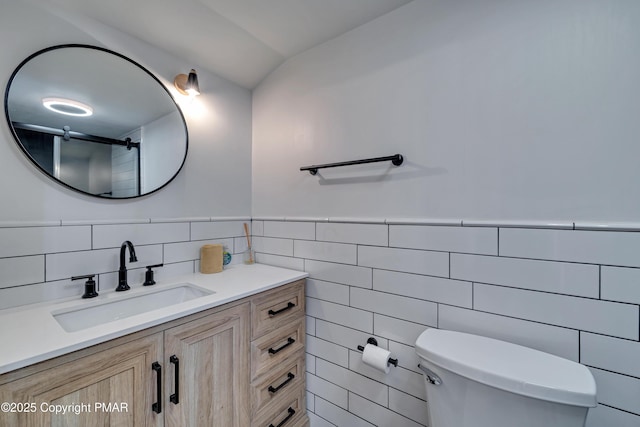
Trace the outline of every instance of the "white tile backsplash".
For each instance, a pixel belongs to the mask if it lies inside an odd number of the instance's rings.
[[[349,286],[327,282],[309,278],[306,282],[306,294],[307,296],[319,299],[343,304],[349,302]]]
[[[315,398],[313,394],[307,391],[306,390],[305,395],[306,398],[305,401],[308,412],[311,413],[316,410],[315,409]]]
[[[635,256],[640,248],[640,234],[635,227],[603,226],[572,230],[572,221],[560,226],[522,222],[477,221],[413,219],[289,218],[258,218],[250,223],[257,262],[309,272],[307,299],[307,336],[308,404],[312,426],[346,426],[425,425],[427,421],[423,381],[414,348],[416,337],[430,326],[458,330],[513,342],[584,363],[592,368],[598,382],[600,406],[590,411],[587,426],[639,427],[640,361],[640,258]],[[246,243],[242,218],[189,218],[81,221],[64,220],[35,223],[0,223],[0,309],[60,298],[81,296],[83,283],[69,281],[70,276],[98,273],[100,292],[112,292],[116,284],[120,243],[130,239],[136,246],[139,263],[127,263],[131,286],[142,286],[145,265],[162,262],[166,265],[155,272],[158,281],[199,270],[199,248],[203,243],[223,242],[234,252],[234,262],[241,262]],[[386,376],[361,363],[361,353],[355,350],[372,335],[400,361]]]
[[[434,226],[390,225],[389,230],[389,246],[396,247],[439,251],[497,255],[498,249],[498,235],[497,228],[468,228],[458,227]]]
[[[388,406],[388,396],[389,388],[385,384],[375,381],[348,369],[348,365],[340,366],[318,358],[316,366],[316,375],[328,380],[332,383],[346,389],[380,405]]]
[[[445,277],[449,277],[449,254],[444,252],[389,248],[365,246],[360,246],[358,249],[358,265],[388,270],[421,274]]]
[[[306,302],[306,306],[307,314],[315,318],[342,325],[365,332],[373,332],[373,313],[338,304],[307,297]]]
[[[549,324],[636,340],[639,340],[639,307],[631,305],[584,298],[576,298],[568,296],[474,283],[474,309]]]
[[[111,248],[113,249],[106,249],[87,251],[57,253],[46,256],[46,266],[45,275],[47,281],[57,280],[74,276],[98,273],[104,273],[118,270],[119,266],[119,249]],[[128,262],[128,253],[126,259]]]
[[[344,367],[348,367],[348,349],[328,341],[312,336],[306,336],[306,352],[317,357],[316,368],[316,374],[317,372],[317,364],[323,360],[327,360],[333,363]],[[329,379],[325,376],[318,374],[324,378]]]
[[[595,265],[542,261],[524,259],[458,254],[451,254],[451,277],[458,279],[549,292],[596,298],[599,296],[599,268]]]
[[[310,423],[309,426],[312,427],[335,427],[335,425],[315,414],[322,410],[320,406],[318,406],[318,409],[315,409],[315,400],[314,401],[313,409],[309,409],[312,407],[308,404],[306,410],[314,412],[308,412],[308,415]],[[336,405],[331,405],[343,412],[350,415],[349,413],[335,406]],[[354,425],[352,424],[340,424],[343,425]],[[312,396],[314,394],[307,393]]]
[[[309,273],[310,277],[322,280],[366,288],[372,288],[372,270],[371,268],[348,265],[326,262],[311,260],[305,260],[305,271]]]
[[[245,223],[249,226],[249,230],[251,233],[251,221],[221,221],[217,222],[199,222],[191,223],[191,240],[199,240],[216,239],[237,237],[245,235],[243,224]]]
[[[252,220],[251,222],[251,226],[252,236],[263,236],[264,234],[264,221],[258,220]]]
[[[600,404],[595,408],[590,408],[585,425],[585,427],[640,427],[640,417],[636,415],[617,410],[613,408]]]
[[[300,271],[304,271],[304,260],[299,258],[294,258],[276,255],[267,254],[261,253],[256,253],[255,257],[255,261],[258,263],[296,270]]]
[[[316,334],[316,329],[317,319],[309,316],[305,316],[306,318],[305,326],[306,330],[306,334],[313,336],[317,335]]]
[[[307,240],[311,240],[315,239],[315,222],[299,222],[291,221],[293,222],[275,221],[264,221],[263,228],[263,236],[267,237],[286,238]]]
[[[316,413],[320,416],[323,421],[331,422],[331,425],[347,427],[373,427],[376,425],[370,423],[355,415],[321,398],[316,398]],[[311,426],[316,427],[316,420],[312,419]],[[320,427],[325,427],[325,423],[321,423],[317,424]]]
[[[379,314],[374,314],[374,334],[377,336],[381,336],[390,340],[399,342],[407,345],[414,346],[419,335],[430,326],[434,327],[437,325],[427,325],[419,324],[390,317]]]
[[[0,228],[0,258],[30,255],[37,255],[58,252],[87,250],[91,249],[91,226],[55,226],[53,227],[30,227]]]
[[[310,373],[315,374],[316,370],[316,357],[306,352],[305,357],[305,370]]]
[[[389,293],[441,303],[454,305],[471,308],[472,302],[472,283],[458,280],[454,280],[437,277],[374,269],[373,276],[373,289]]]
[[[426,401],[422,400],[393,388],[389,388],[389,409],[406,417],[424,425],[428,424],[428,413]]]
[[[25,286],[20,286],[8,288],[0,288],[0,310],[30,304],[38,303],[50,300],[76,296],[80,298],[84,291],[84,281],[74,282],[67,280],[56,281],[36,284]]]
[[[370,422],[374,423],[379,426],[408,427],[419,427],[419,424],[405,417],[382,406],[372,403],[368,400],[353,393],[349,393],[349,411],[361,417]]]
[[[33,284],[45,281],[44,273],[45,255],[37,255],[35,256],[26,256],[11,258],[0,258],[0,289],[10,287],[28,284]]]
[[[598,264],[640,267],[640,259],[637,255],[640,251],[640,233],[632,232],[590,231],[570,230],[501,229],[499,238],[500,242],[500,255],[504,256]]]
[[[608,267],[604,265],[601,269],[601,299],[624,302],[635,304],[640,304],[640,269],[632,268]]]
[[[479,335],[501,340],[529,347],[579,362],[579,332],[575,330],[483,312],[444,305],[439,305],[439,319],[438,328],[457,331]]]
[[[376,246],[388,246],[389,239],[388,236],[388,226],[381,224],[363,224],[341,223],[316,223],[316,240],[323,241],[345,243],[351,243]]]
[[[293,256],[293,239],[270,238],[257,236],[252,238],[252,247],[255,252],[263,252],[276,255],[287,256]]]
[[[46,255],[46,281],[57,280],[79,275],[103,273],[117,271],[119,268],[119,259],[120,249],[104,249],[89,251],[69,252]],[[142,268],[146,265],[157,264],[163,262],[162,245],[152,245],[148,246],[140,246],[135,248],[138,261],[134,263],[129,263],[129,254],[127,249],[125,259],[127,268],[130,269]]]
[[[356,264],[357,256],[357,246],[350,244],[296,240],[294,243],[294,256],[300,258],[349,264]]]
[[[347,409],[348,405],[348,391],[320,377],[310,373],[306,373],[307,390],[315,395],[344,409]]]
[[[636,377],[640,377],[640,342],[593,334],[585,332],[581,332],[580,347],[580,362],[589,366]]]
[[[155,223],[151,224],[131,224],[97,225],[93,226],[93,249],[110,248],[120,248],[125,239],[131,241],[135,246],[164,243],[169,242],[178,242],[189,241],[189,223]]]
[[[590,369],[596,381],[597,389],[598,401],[607,405],[640,415],[640,379],[610,372],[594,368]]]
[[[364,332],[342,325],[321,320],[316,320],[316,336],[327,341],[329,341],[353,350],[357,349],[357,345],[365,345],[368,338],[373,335],[369,332]],[[386,339],[376,336],[373,337],[377,339],[379,347],[387,348],[388,344]]]
[[[355,288],[351,288],[350,301],[350,306],[400,319],[427,325],[437,325],[437,312],[438,308],[436,303],[408,297],[399,296],[382,292],[373,291],[354,287]]]

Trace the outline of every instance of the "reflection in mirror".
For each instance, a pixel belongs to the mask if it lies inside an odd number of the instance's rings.
[[[20,64],[9,81],[5,95],[5,113],[17,142],[26,155],[41,171],[66,186],[83,193],[106,198],[131,198],[151,193],[165,186],[178,174],[186,159],[188,140],[186,125],[182,113],[166,88],[148,71],[128,58],[106,49],[82,45],[63,45],[45,49],[32,55]]]

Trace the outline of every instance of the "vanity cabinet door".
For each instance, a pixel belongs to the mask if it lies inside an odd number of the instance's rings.
[[[244,303],[170,329],[165,330],[165,364],[167,368],[165,393],[167,397],[165,420],[166,426],[184,427],[191,426],[247,427],[250,423],[249,412],[250,356],[249,342],[250,332],[250,312],[249,303]]]
[[[106,348],[100,352],[66,362],[0,386],[0,402],[14,402],[16,412],[0,412],[0,425],[8,427],[27,427],[62,426],[67,427],[110,426],[114,427],[129,426],[163,426],[163,413],[157,415],[152,409],[152,405],[157,402],[157,372],[152,369],[153,363],[162,360],[163,334],[157,333],[152,335],[123,344]],[[26,403],[28,412],[24,412]]]

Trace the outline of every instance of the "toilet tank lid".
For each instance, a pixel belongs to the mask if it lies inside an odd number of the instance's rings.
[[[584,407],[596,407],[596,384],[589,369],[578,363],[540,351],[503,341],[475,335],[438,329],[427,329],[418,337],[415,348],[418,356],[440,367],[472,380],[503,390],[526,396],[548,401]]]

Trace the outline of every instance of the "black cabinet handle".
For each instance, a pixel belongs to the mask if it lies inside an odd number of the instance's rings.
[[[287,379],[282,382],[281,384],[276,387],[270,386],[268,387],[268,391],[271,393],[275,393],[277,392],[295,378],[295,376],[293,373],[289,372],[287,375]]]
[[[279,310],[275,311],[270,309],[268,312],[269,316],[271,316],[272,317],[282,313],[295,307],[296,306],[294,303],[290,302],[288,302],[287,306]]]
[[[272,424],[269,425],[269,427],[281,427],[294,416],[296,412],[295,411],[293,408],[289,407],[288,409],[288,413],[287,417],[282,420],[277,426],[275,426]]]
[[[295,339],[294,339],[290,337],[287,339],[287,343],[284,344],[280,347],[276,349],[270,348],[268,349],[268,353],[272,355],[273,355],[279,352],[289,346],[295,342]]]
[[[152,404],[152,410],[158,414],[161,413],[162,409],[161,403],[162,401],[162,379],[161,366],[157,361],[152,363],[152,369],[156,372],[157,378],[157,402]]]
[[[170,363],[174,364],[174,379],[175,393],[170,396],[170,401],[174,404],[179,404],[179,359],[175,354],[169,357]]]

